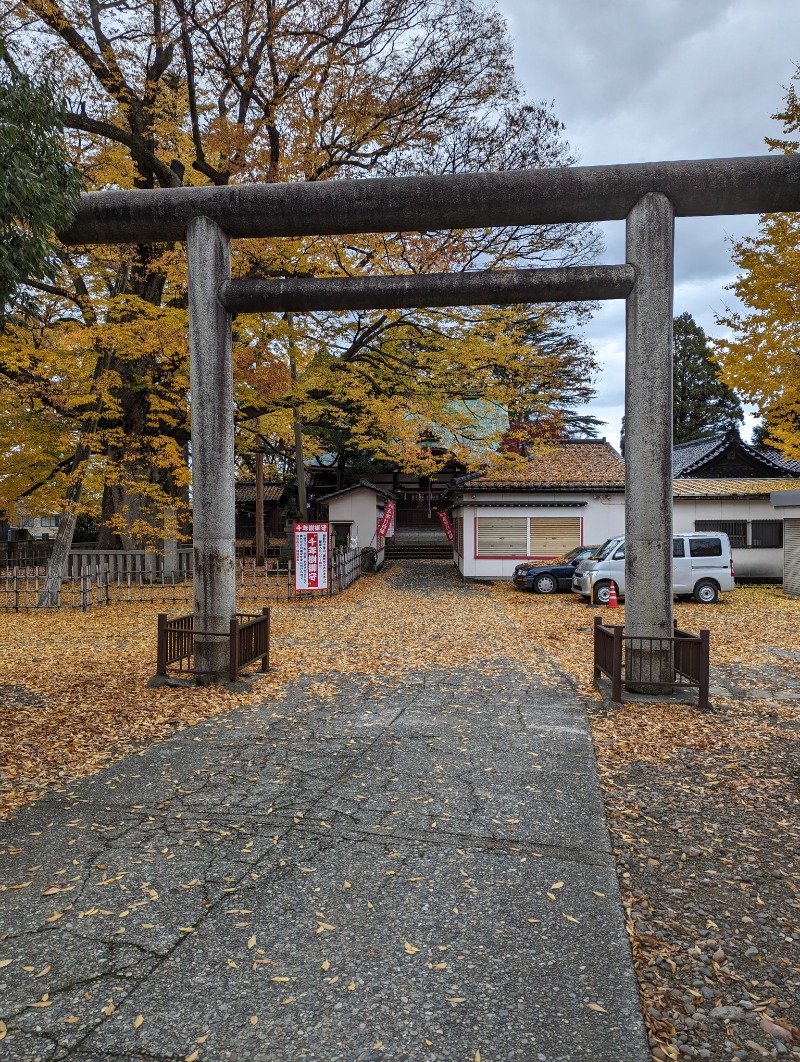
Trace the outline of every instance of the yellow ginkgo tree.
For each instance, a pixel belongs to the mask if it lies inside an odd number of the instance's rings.
[[[252,182],[303,181],[560,165],[573,162],[551,105],[527,101],[514,75],[511,44],[502,17],[478,0],[272,0],[258,5],[231,0],[108,0],[15,0],[0,11],[0,32],[22,68],[58,70],[69,156],[88,189],[145,189]],[[70,484],[83,484],[83,500],[101,513],[103,545],[156,543],[167,511],[187,509],[191,463],[185,262],[182,245],[62,248],[57,276],[30,285],[25,311],[14,316],[0,350],[0,456],[11,472],[0,479],[0,506],[31,500],[70,500]],[[348,447],[396,461],[412,461],[418,435],[437,425],[467,453],[469,427],[459,400],[476,397],[509,408],[520,386],[531,415],[559,392],[559,372],[551,370],[553,336],[564,336],[562,365],[577,363],[584,388],[595,370],[592,352],[568,336],[575,308],[480,310],[296,316],[291,338],[279,314],[235,321],[236,405],[243,451],[264,440],[279,473],[296,473],[299,435],[307,453],[327,449],[334,433]],[[236,242],[233,275],[271,277],[443,272],[533,264],[575,264],[589,260],[597,248],[597,233],[582,225],[501,230]],[[529,381],[544,380],[539,395]]]
[[[732,310],[718,317],[717,323],[728,330],[727,337],[715,341],[714,348],[721,365],[725,382],[737,391],[744,400],[755,405],[763,418],[767,432],[766,440],[789,458],[800,459],[800,213],[762,214],[755,236],[734,243],[732,258],[739,272],[730,288],[744,306],[744,311]],[[771,150],[794,154],[800,147],[800,142],[795,138],[800,130],[800,104],[794,86],[790,85],[783,110],[773,116],[783,123],[784,138],[766,140]],[[794,79],[800,79],[800,69]]]

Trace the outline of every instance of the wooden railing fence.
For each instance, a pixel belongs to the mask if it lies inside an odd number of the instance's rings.
[[[624,626],[603,624],[601,617],[596,616],[594,623],[594,679],[595,685],[603,674],[612,681],[612,700],[621,702],[623,689],[662,691],[665,686],[698,688],[698,706],[702,709],[709,708],[710,662],[710,631],[702,630],[696,635],[674,627],[674,636],[670,638],[642,637],[625,634]]]
[[[231,620],[228,633],[194,631],[194,616],[190,614],[170,620],[165,613],[158,614],[157,653],[157,675],[167,675],[169,668],[176,665],[181,672],[193,673],[195,636],[229,638],[230,669],[229,674],[231,682],[235,680],[242,670],[259,660],[262,672],[269,670],[270,608],[263,608],[260,615],[238,614]]]
[[[189,569],[169,574],[139,567],[139,555],[132,551],[133,561],[118,559],[114,565],[88,564],[62,579],[55,607],[82,610],[125,603],[176,605],[193,603],[193,579]],[[241,606],[295,600],[293,562],[270,558],[265,566],[257,566],[253,557],[241,557],[236,560],[237,605]],[[18,612],[36,609],[44,586],[46,566],[0,567],[0,611]],[[361,576],[361,552],[357,550],[334,550],[330,560],[328,589],[304,594],[303,598],[333,596],[348,587]]]

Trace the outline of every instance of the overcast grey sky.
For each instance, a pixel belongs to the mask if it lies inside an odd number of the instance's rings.
[[[796,0],[496,0],[514,38],[517,72],[530,98],[552,100],[574,152],[585,165],[765,154],[764,136],[781,136],[781,126],[769,117],[781,108],[784,93],[800,61],[800,2]],[[755,232],[757,216],[677,220],[675,314],[688,311],[709,335],[720,334],[713,317],[733,301],[724,288],[734,277],[728,241]],[[609,423],[601,430],[616,446],[623,410],[624,308],[622,303],[605,303],[586,330],[603,366],[593,413]],[[606,262],[624,262],[624,223],[605,224]]]

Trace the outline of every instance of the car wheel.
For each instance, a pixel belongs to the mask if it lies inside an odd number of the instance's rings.
[[[610,598],[611,582],[603,581],[594,586],[593,598],[595,603],[605,606],[607,606]]]
[[[544,594],[551,594],[557,592],[558,588],[557,580],[550,574],[546,573],[542,573],[534,580],[534,589],[537,593]]]
[[[693,595],[695,602],[702,604],[710,604],[714,603],[718,600],[719,590],[716,584],[713,581],[705,579],[700,581],[695,585]]]

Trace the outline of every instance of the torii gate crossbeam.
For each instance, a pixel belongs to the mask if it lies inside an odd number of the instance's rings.
[[[644,638],[672,635],[671,545],[672,539],[672,313],[674,217],[800,211],[800,155],[794,155],[418,177],[93,193],[80,197],[74,222],[60,237],[70,244],[187,241],[189,273],[196,630],[224,634],[235,611],[233,417],[230,312],[287,308],[306,309],[468,304],[626,297],[626,565],[628,633]],[[627,226],[627,265],[570,270],[531,270],[439,277],[341,279],[292,282],[231,282],[230,238],[478,228],[624,219]],[[202,682],[223,680],[229,666],[224,638],[196,638],[195,664]]]

